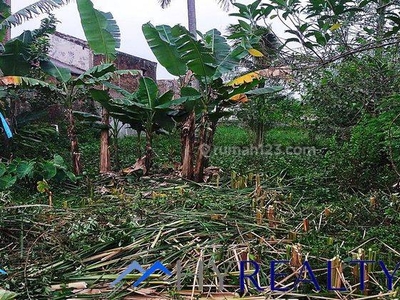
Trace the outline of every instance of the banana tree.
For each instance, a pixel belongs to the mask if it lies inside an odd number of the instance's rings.
[[[203,172],[208,162],[208,154],[212,147],[214,134],[219,119],[229,113],[224,109],[238,102],[237,100],[242,98],[236,96],[249,92],[263,81],[262,76],[251,81],[238,84],[229,84],[223,81],[224,77],[238,66],[242,58],[248,55],[248,51],[240,45],[232,49],[218,30],[214,29],[204,34],[199,34],[201,39],[197,40],[182,26],[178,25],[171,27],[166,25],[156,26],[149,23],[143,25],[142,29],[148,43],[159,63],[165,67],[174,76],[185,76],[189,72],[199,83],[199,88],[195,89],[187,86],[191,79],[187,80],[181,89],[181,98],[166,104],[170,106],[174,105],[186,113],[186,118],[181,125],[182,163],[182,176],[199,182],[203,180]],[[194,136],[196,127],[198,127],[198,137]]]
[[[72,105],[80,91],[110,81],[116,75],[135,74],[135,71],[118,71],[113,64],[103,64],[90,69],[76,78],[72,78],[71,74],[69,69],[57,67],[52,62],[48,61],[42,63],[42,70],[55,79],[57,83],[51,83],[23,76],[8,76],[0,77],[0,86],[17,86],[21,88],[42,88],[47,89],[57,94],[65,109],[68,126],[67,130],[71,145],[70,146],[73,169],[76,176],[82,174],[82,166],[80,158],[79,144],[76,130],[75,121]]]
[[[43,71],[57,80],[60,88],[54,84],[48,84],[26,77],[14,77],[10,83],[17,85],[34,85],[39,83],[43,87],[50,88],[60,94],[63,103],[66,110],[67,119],[69,124],[68,129],[68,135],[71,142],[71,151],[74,173],[78,176],[82,171],[78,141],[75,126],[75,120],[72,111],[72,105],[78,90],[87,86],[93,86],[102,82],[111,80],[112,76],[115,72],[115,66],[110,63],[116,56],[116,50],[119,46],[119,29],[115,21],[110,13],[104,13],[94,8],[93,4],[91,0],[77,0],[77,5],[81,20],[82,26],[90,47],[94,53],[104,55],[106,63],[95,67],[89,70],[76,79],[72,79],[71,73],[68,69],[57,67],[50,60],[45,60],[40,63],[40,67]],[[29,40],[29,35],[23,34],[18,38],[6,44],[5,51],[0,57],[0,67],[5,75],[12,76],[10,75],[26,76],[32,68],[31,63],[26,57],[29,57],[28,52],[27,40]],[[110,170],[110,162],[108,146],[108,133],[109,129],[108,118],[108,114],[104,110],[103,115],[104,125],[102,130],[101,147],[101,159],[100,172],[106,172]],[[52,1],[59,6],[64,1]],[[3,83],[10,80],[11,77],[3,78]]]
[[[94,54],[103,55],[104,57],[104,63],[109,63],[115,60],[116,56],[116,49],[120,47],[120,33],[119,28],[111,13],[104,13],[94,8],[91,0],[77,0],[78,12],[79,10],[82,26],[88,43]],[[109,128],[110,124],[108,111],[103,108],[102,115],[102,120],[104,125],[101,131],[100,146],[100,173],[105,173],[111,171],[111,164],[109,146]]]
[[[170,110],[169,105],[173,97],[173,91],[168,91],[161,95],[156,84],[151,78],[145,77],[139,78],[139,87],[136,92],[131,93],[121,88],[109,83],[104,84],[121,94],[121,98],[112,98],[108,91],[95,89],[91,90],[92,97],[106,108],[114,119],[115,118],[137,130],[139,135],[142,130],[146,133],[146,142],[145,153],[143,157],[139,157],[135,165],[143,170],[144,174],[149,173],[152,163],[152,158],[154,155],[152,147],[152,143],[155,132],[166,125],[170,120],[166,113]]]

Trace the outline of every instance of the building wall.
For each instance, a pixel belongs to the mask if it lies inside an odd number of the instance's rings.
[[[90,50],[86,41],[67,35],[57,32],[53,35],[51,35],[50,40],[51,47],[48,55],[53,59],[67,66],[71,67],[71,69],[76,68],[82,71],[85,71],[94,66],[104,62],[104,57],[101,55],[93,55],[92,51]],[[145,76],[156,80],[156,73],[157,63],[122,52],[117,52],[117,58],[115,62],[118,70],[138,70]],[[130,76],[126,76],[121,81],[121,87],[133,92],[133,91],[137,89],[137,80],[130,80]]]
[[[156,71],[157,63],[144,59],[133,56],[122,52],[118,52],[117,57],[115,62],[117,69],[122,70],[137,70],[143,76],[149,77],[156,81]],[[138,87],[138,82],[139,76],[126,75],[122,75],[115,83],[130,92],[136,91]],[[94,65],[99,65],[104,61],[104,57],[100,55],[95,55],[93,60]]]
[[[64,64],[78,69],[82,71],[85,71],[89,69],[93,66],[93,57],[92,52],[89,48],[86,42],[76,38],[66,35],[59,33],[50,36],[50,48],[49,55],[51,58]]]

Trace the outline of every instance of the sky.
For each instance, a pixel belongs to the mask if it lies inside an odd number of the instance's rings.
[[[96,9],[106,12],[111,12],[119,25],[121,33],[121,46],[119,50],[136,56],[155,61],[156,59],[149,48],[141,30],[141,26],[145,23],[150,22],[155,25],[167,24],[172,26],[179,23],[187,27],[187,11],[186,0],[172,0],[170,5],[167,9],[162,9],[157,0],[92,0]],[[227,15],[233,11],[227,12],[220,8],[216,0],[196,0],[197,29],[204,32],[214,28],[224,32],[228,24],[237,22],[235,18]],[[85,39],[76,5],[76,1],[72,0],[70,4],[54,11],[55,16],[61,23],[57,25],[57,30],[62,33],[71,35],[81,39]],[[38,17],[12,29],[12,36],[18,36],[23,30],[39,28],[40,21],[45,15]],[[24,7],[37,1],[38,0],[12,0],[12,11],[14,12]],[[157,72],[157,79],[173,78],[162,66],[158,65]],[[253,2],[248,0],[241,0],[240,2],[246,4]]]

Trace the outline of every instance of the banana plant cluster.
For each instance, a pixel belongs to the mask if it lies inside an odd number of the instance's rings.
[[[170,74],[181,77],[183,83],[180,90],[181,97],[165,103],[161,107],[174,109],[169,115],[174,116],[186,116],[181,124],[182,164],[182,176],[199,182],[203,180],[203,172],[208,162],[208,154],[212,147],[214,133],[219,119],[224,116],[229,115],[225,108],[237,103],[235,100],[248,98],[236,97],[251,91],[263,81],[262,77],[238,84],[231,84],[224,79],[238,67],[241,60],[249,54],[248,50],[240,45],[232,48],[218,30],[212,29],[204,34],[199,33],[200,41],[193,37],[186,28],[180,25],[172,27],[165,25],[157,26],[147,23],[142,26],[142,30],[149,45],[159,63],[165,67]]]
[[[144,157],[139,153],[138,164],[142,164],[141,168],[146,175],[149,172],[151,167],[153,154],[152,143],[154,133],[162,128],[166,128],[168,124],[171,125],[171,120],[167,115],[173,95],[173,91],[168,91],[162,94],[160,94],[157,84],[150,78],[142,76],[139,80],[139,89],[135,92],[131,93],[111,83],[104,83],[105,86],[119,93],[121,97],[111,97],[109,90],[92,89],[91,92],[93,98],[104,106],[112,117],[118,120],[136,130],[140,140],[141,132],[145,131],[146,137],[146,147]]]
[[[5,51],[0,57],[0,68],[5,76],[0,77],[0,85],[7,86],[14,85],[12,86],[35,88],[46,88],[58,94],[66,112],[66,116],[68,123],[68,134],[71,144],[71,154],[74,173],[78,175],[82,173],[82,168],[78,140],[75,125],[75,119],[72,107],[73,102],[75,101],[79,91],[108,82],[113,79],[115,75],[128,74],[136,74],[136,71],[118,71],[112,62],[116,57],[116,48],[118,48],[120,43],[120,31],[111,13],[105,13],[95,9],[91,0],[77,0],[76,3],[80,16],[83,29],[88,43],[94,54],[104,55],[105,63],[94,67],[84,73],[77,78],[73,78],[69,69],[59,67],[55,65],[48,59],[41,61],[39,66],[42,71],[54,79],[51,81],[45,81],[29,77],[30,72],[32,68],[32,63],[29,59],[29,45],[32,41],[32,35],[27,32],[17,38],[12,40],[5,45]],[[103,161],[102,157],[106,156],[105,161],[109,161],[108,142],[108,135],[109,127],[107,121],[108,117],[106,113],[104,125],[102,130],[105,135],[104,142],[106,146],[101,149],[106,149],[105,153],[101,153],[101,161]],[[57,0],[58,1],[43,1],[43,5],[39,10],[51,9],[70,2]],[[0,29],[4,30],[11,21],[9,14],[6,14]]]

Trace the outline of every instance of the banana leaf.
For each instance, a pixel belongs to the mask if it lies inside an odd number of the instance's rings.
[[[116,57],[116,48],[118,48],[120,44],[120,33],[119,28],[111,13],[105,13],[95,9],[91,0],[77,0],[77,5],[81,20],[82,27],[89,45],[95,54],[101,54],[106,57],[107,61],[113,61]]]

